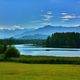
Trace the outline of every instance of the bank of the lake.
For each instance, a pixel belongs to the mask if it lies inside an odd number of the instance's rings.
[[[22,63],[37,64],[80,64],[80,49],[74,48],[44,48],[35,46],[31,44],[24,44],[26,45],[22,44],[24,45],[15,45],[18,50],[19,50],[21,54],[20,53],[20,57],[14,58],[9,58],[5,59],[4,56],[4,54],[0,54],[0,61],[5,62],[13,62]],[[56,55],[57,53],[59,55]],[[26,53],[21,53],[24,52]],[[42,55],[41,53],[42,51]],[[50,53],[51,51],[51,55]],[[55,53],[56,51],[56,54]]]
[[[48,56],[33,56],[21,55],[20,57],[16,58],[11,58],[5,59],[2,54],[2,56],[1,56],[0,54],[0,62],[13,62],[20,63],[33,64],[77,64],[78,65],[79,64],[80,66],[80,57],[62,57]]]

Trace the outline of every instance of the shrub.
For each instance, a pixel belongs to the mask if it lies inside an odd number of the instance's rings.
[[[2,54],[6,51],[7,47],[6,45],[0,45],[0,54]]]
[[[20,56],[20,52],[13,46],[9,46],[5,52],[5,58],[6,58],[19,57]]]

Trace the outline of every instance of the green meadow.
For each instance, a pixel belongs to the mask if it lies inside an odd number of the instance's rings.
[[[72,65],[68,64],[70,65],[66,64],[26,64],[20,63],[6,62],[0,62],[0,80],[80,80],[80,65]]]

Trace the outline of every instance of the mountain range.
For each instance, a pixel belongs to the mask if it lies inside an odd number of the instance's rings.
[[[50,35],[53,33],[58,32],[80,32],[80,26],[75,27],[71,27],[59,26],[54,26],[49,25],[36,29],[30,29],[32,30],[26,29],[18,29],[12,30],[4,29],[0,30],[0,38],[8,38],[12,37],[20,39],[45,39]]]

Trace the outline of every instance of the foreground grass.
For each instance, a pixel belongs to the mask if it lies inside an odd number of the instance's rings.
[[[60,64],[30,64],[16,63],[4,62],[0,62],[0,80],[80,80],[80,65],[74,65]]]

